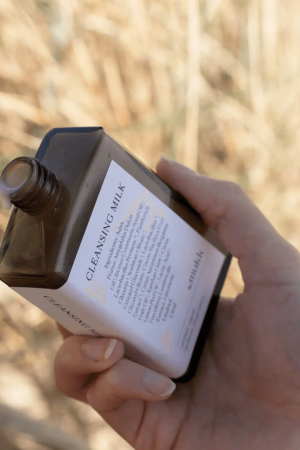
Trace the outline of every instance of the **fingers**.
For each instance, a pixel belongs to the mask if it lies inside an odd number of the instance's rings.
[[[175,383],[167,377],[126,359],[121,359],[107,371],[99,375],[95,381],[90,386],[87,392],[87,399],[89,404],[97,411],[101,414],[113,411],[125,402],[126,399],[136,399],[148,401],[159,401],[164,400],[172,394],[176,387]]]
[[[92,374],[98,373],[106,370],[118,361],[124,355],[124,348],[123,343],[115,339],[105,338],[94,338],[78,336],[71,336],[66,339],[59,350],[55,360],[54,368],[55,372],[55,376],[58,387],[64,394],[81,400],[86,401],[86,384],[90,379]]]
[[[231,182],[221,181],[198,175],[189,169],[174,161],[162,159],[158,164],[156,173],[172,187],[183,195],[188,201],[202,216],[207,224],[216,229],[222,241],[227,248],[239,261],[245,283],[266,283],[276,278],[277,283],[289,282],[294,279],[296,272],[295,268],[291,269],[297,260],[297,272],[299,261],[299,255],[275,230],[265,217],[242,190],[239,186]],[[284,254],[288,254],[288,258],[284,258]],[[282,269],[284,264],[286,270]]]
[[[64,394],[82,401],[87,401],[99,412],[108,412],[116,408],[127,399],[136,399],[158,401],[166,399],[174,390],[176,386],[168,377],[147,369],[138,364],[123,358],[124,348],[122,342],[115,339],[105,338],[93,338],[78,336],[71,336],[65,340],[58,353],[55,362],[55,376],[58,387]]]

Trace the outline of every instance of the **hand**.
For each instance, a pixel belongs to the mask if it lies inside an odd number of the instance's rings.
[[[123,343],[114,340],[109,347],[109,339],[68,336],[57,355],[55,367],[58,387],[67,395],[87,402],[125,439],[136,449],[141,450],[267,450],[300,449],[300,257],[297,251],[283,239],[237,185],[200,176],[177,163],[164,160],[157,167],[158,175],[184,196],[203,217],[207,224],[215,228],[226,247],[238,259],[245,285],[244,292],[235,299],[220,299],[213,325],[205,346],[195,377],[186,384],[179,384],[171,397],[172,384],[170,380],[123,358]],[[116,343],[109,357],[104,359],[105,351]]]

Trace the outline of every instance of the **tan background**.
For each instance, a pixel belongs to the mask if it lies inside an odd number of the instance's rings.
[[[244,188],[283,235],[300,249],[300,191],[298,182],[300,170],[299,146],[300,134],[300,25],[299,2],[295,0],[16,0],[0,0],[0,168],[20,154],[34,155],[44,134],[52,127],[101,125],[153,168],[160,154],[166,154],[211,177],[234,180]],[[129,448],[96,414],[83,405],[65,398],[55,389],[52,373],[52,362],[60,341],[53,322],[37,309],[1,285],[0,306],[0,418],[1,449],[10,450],[73,449],[109,450]],[[243,287],[235,262],[223,293],[233,295]],[[9,213],[0,210],[0,229],[2,237]]]

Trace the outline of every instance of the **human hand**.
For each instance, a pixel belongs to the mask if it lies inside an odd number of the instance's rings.
[[[157,174],[183,195],[203,217],[207,224],[215,228],[227,249],[238,259],[245,285],[244,292],[233,299],[220,299],[215,318],[195,376],[186,384],[177,383],[177,388],[171,396],[172,382],[166,377],[157,378],[142,366],[123,358],[123,344],[117,340],[110,357],[103,359],[110,340],[103,338],[92,338],[73,336],[63,330],[66,339],[58,353],[55,364],[55,370],[58,387],[67,395],[87,402],[126,440],[136,449],[141,450],[244,450],[300,449],[300,257],[299,253],[278,234],[272,226],[237,185],[200,176],[177,163],[163,160],[158,165]]]

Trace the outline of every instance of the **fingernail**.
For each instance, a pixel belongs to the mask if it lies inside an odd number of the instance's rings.
[[[112,353],[117,342],[117,339],[111,339],[108,346],[104,356],[104,359],[108,359]]]
[[[163,396],[167,396],[173,393],[176,387],[175,383],[167,377],[156,372],[152,371],[146,371],[143,376],[143,382],[144,386],[148,392],[158,395]]]
[[[117,341],[116,339],[110,339],[107,347],[105,349],[105,342],[107,342],[107,340],[101,339],[91,339],[87,341],[82,345],[82,351],[84,355],[86,358],[95,362],[107,359],[112,353]]]

